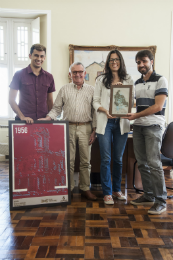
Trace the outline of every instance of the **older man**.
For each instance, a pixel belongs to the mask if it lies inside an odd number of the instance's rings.
[[[69,122],[70,153],[70,166],[71,188],[72,192],[74,188],[74,166],[76,150],[76,143],[78,140],[80,159],[80,186],[81,194],[90,200],[97,200],[96,196],[90,192],[90,173],[91,167],[90,163],[91,145],[95,139],[96,115],[92,105],[93,100],[94,88],[93,86],[84,83],[84,80],[86,73],[85,69],[82,63],[78,62],[74,62],[70,67],[69,72],[72,82],[65,85],[61,88],[54,103],[53,107],[44,120],[56,119],[58,115],[60,115],[63,109],[63,120],[68,120]]]

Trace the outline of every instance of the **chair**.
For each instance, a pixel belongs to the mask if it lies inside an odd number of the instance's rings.
[[[169,166],[173,167],[173,122],[171,122],[167,127],[163,135],[161,151],[161,158],[163,166]],[[173,188],[169,187],[165,187],[168,189],[169,189],[173,190]],[[173,198],[173,194],[172,196],[168,196],[168,198]]]
[[[163,135],[162,143],[161,152],[164,156],[173,160],[173,122],[171,122],[167,127]]]
[[[161,157],[162,165],[165,166],[169,166],[173,167],[173,122],[171,122],[167,127],[163,135],[162,141],[161,154],[162,152]],[[143,191],[135,187],[135,169],[137,161],[135,161],[133,171],[133,186],[137,193],[139,193]],[[173,188],[169,187],[165,187],[168,189],[169,189],[173,190]],[[173,195],[169,196],[167,197],[169,198],[173,198]]]

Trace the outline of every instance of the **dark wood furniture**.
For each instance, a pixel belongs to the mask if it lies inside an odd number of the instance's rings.
[[[123,158],[123,174],[125,174],[125,188],[133,188],[133,168],[135,160],[135,157],[133,149],[133,140],[132,135],[129,135],[124,153]],[[99,144],[97,138],[92,146],[91,157],[91,182],[94,181],[100,181],[99,175],[100,171],[100,157]],[[142,186],[141,177],[136,165],[136,168],[135,185],[138,189],[142,189]],[[79,172],[79,155],[78,144],[77,146],[76,155],[75,168],[75,172]],[[112,166],[112,161],[111,163],[111,168]],[[97,178],[96,176],[97,174]]]

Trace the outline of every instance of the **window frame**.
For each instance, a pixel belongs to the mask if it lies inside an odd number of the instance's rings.
[[[0,21],[0,27],[1,25],[4,26],[3,37],[4,35],[4,55],[5,53],[4,57],[4,61],[0,60],[0,65],[7,65],[7,21],[1,21],[1,18]]]
[[[8,69],[8,78],[7,83],[8,89],[10,84],[15,73],[15,69],[18,68],[22,68],[20,69],[27,67],[30,62],[29,60],[26,62],[16,62],[15,59],[15,52],[17,44],[17,42],[15,44],[15,39],[17,40],[17,36],[15,37],[15,25],[18,24],[24,24],[24,23],[29,25],[28,36],[28,54],[29,56],[29,51],[31,44],[31,22],[35,19],[6,18],[1,17],[3,18],[0,18],[0,23],[6,23],[6,33],[5,31],[6,38],[6,42],[4,52],[6,52],[6,61],[2,63],[0,61],[0,68],[4,68],[4,67]],[[7,116],[0,115],[0,121],[16,117],[8,102],[8,111]],[[17,30],[16,29],[16,33],[17,35]],[[4,41],[5,43],[5,38]]]

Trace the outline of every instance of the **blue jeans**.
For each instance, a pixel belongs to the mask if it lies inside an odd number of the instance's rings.
[[[117,192],[121,191],[122,168],[122,159],[127,139],[128,135],[128,133],[121,135],[120,131],[119,120],[120,119],[108,119],[104,135],[100,134],[97,133],[97,135],[99,143],[101,159],[100,174],[103,193],[104,197],[106,195],[112,195],[112,191]],[[113,183],[112,185],[111,178],[111,172],[110,168],[111,158],[111,143],[113,143],[113,166],[112,179]]]
[[[149,200],[164,205],[166,204],[167,194],[165,183],[164,172],[162,167],[160,151],[161,147],[162,137],[162,131],[159,125],[146,126],[142,126],[134,125],[133,130],[133,139],[134,151],[136,159],[138,164],[138,168],[141,174],[142,181],[144,193],[144,197]]]

